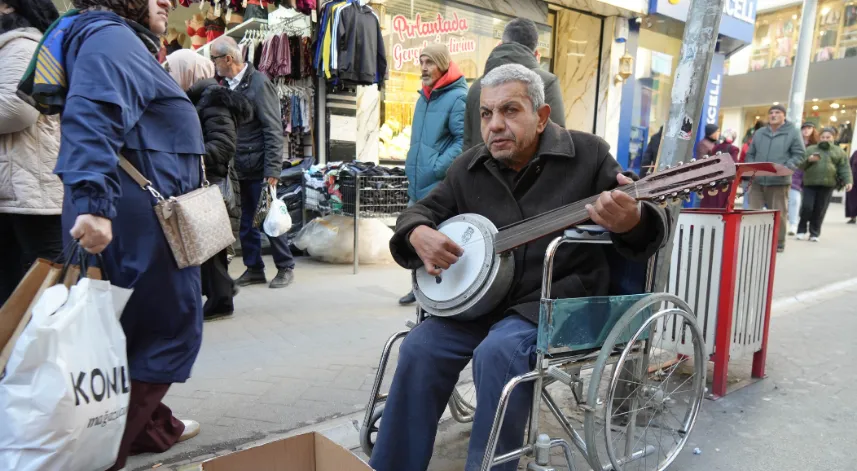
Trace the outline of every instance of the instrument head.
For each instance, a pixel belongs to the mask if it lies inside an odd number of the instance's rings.
[[[692,160],[688,165],[681,162],[676,166],[667,168],[637,181],[634,196],[639,200],[646,200],[658,203],[663,203],[689,198],[691,192],[696,192],[700,195],[704,192],[712,196],[721,191],[727,191],[729,183],[736,178],[736,166],[730,155],[719,153],[712,156],[706,156],[698,160]]]

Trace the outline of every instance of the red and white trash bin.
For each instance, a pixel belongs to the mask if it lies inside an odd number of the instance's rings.
[[[779,212],[767,210],[736,210],[733,205],[739,183],[732,183],[727,207],[723,209],[696,209],[682,210],[676,227],[667,291],[685,300],[695,312],[705,340],[705,352],[713,360],[714,370],[711,398],[720,398],[729,392],[727,378],[729,361],[742,359],[752,355],[752,378],[764,378],[777,250],[777,237],[780,221]],[[782,166],[768,163],[736,164],[736,182],[740,182],[741,177],[760,176],[786,176],[793,172]],[[678,343],[678,351],[685,355],[692,352],[692,345],[684,346],[684,336],[680,330],[667,325],[666,333],[659,341],[671,347]]]

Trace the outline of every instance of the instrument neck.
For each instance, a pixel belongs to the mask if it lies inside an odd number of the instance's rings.
[[[496,253],[502,253],[554,233],[582,223],[590,219],[586,206],[595,203],[600,196],[599,194],[524,220],[500,229],[496,237],[494,247]],[[612,191],[620,191],[636,199],[638,198],[637,182],[616,188]]]

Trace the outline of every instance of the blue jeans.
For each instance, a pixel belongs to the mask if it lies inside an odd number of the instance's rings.
[[[241,200],[241,215],[239,236],[242,250],[244,264],[247,268],[255,270],[263,270],[265,266],[261,254],[261,240],[262,232],[258,229],[253,227],[253,220],[260,198],[263,185],[268,184],[260,180],[240,180],[239,184]],[[289,246],[288,236],[285,234],[276,238],[268,236],[272,251],[275,264],[278,269],[291,269],[295,268],[295,262]]]
[[[471,434],[465,471],[478,470],[483,457],[502,389],[511,378],[531,371],[535,362],[537,326],[515,314],[492,325],[489,321],[464,322],[430,316],[410,332],[401,345],[398,362],[370,463],[375,471],[425,471],[431,458],[439,421],[462,371],[472,357],[477,407]],[[496,450],[497,456],[522,446],[532,401],[533,383],[526,383],[517,387],[511,396]],[[496,471],[513,471],[517,469],[517,460],[492,468]]]
[[[788,221],[790,226],[797,226],[799,222],[800,211],[801,205],[802,195],[801,191],[790,187],[789,193],[788,216]]]

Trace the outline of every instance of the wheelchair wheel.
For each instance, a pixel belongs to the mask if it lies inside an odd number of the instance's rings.
[[[384,411],[385,403],[378,403],[373,411],[371,417],[370,422],[368,427],[361,427],[360,434],[360,442],[363,452],[369,457],[371,457],[375,444],[380,425],[380,420]]]
[[[476,393],[475,384],[472,379],[472,373],[471,366],[468,366],[462,373],[450,399],[448,403],[449,409],[453,419],[460,423],[471,423],[474,419],[476,407]]]
[[[585,421],[585,434],[590,464],[598,470],[608,466],[617,471],[663,471],[674,461],[684,446],[697,417],[705,391],[706,360],[702,334],[690,309],[682,300],[665,293],[648,296],[633,306],[614,327],[603,346],[589,383]],[[669,343],[667,338],[682,338],[681,342]],[[671,329],[674,335],[661,335]]]

